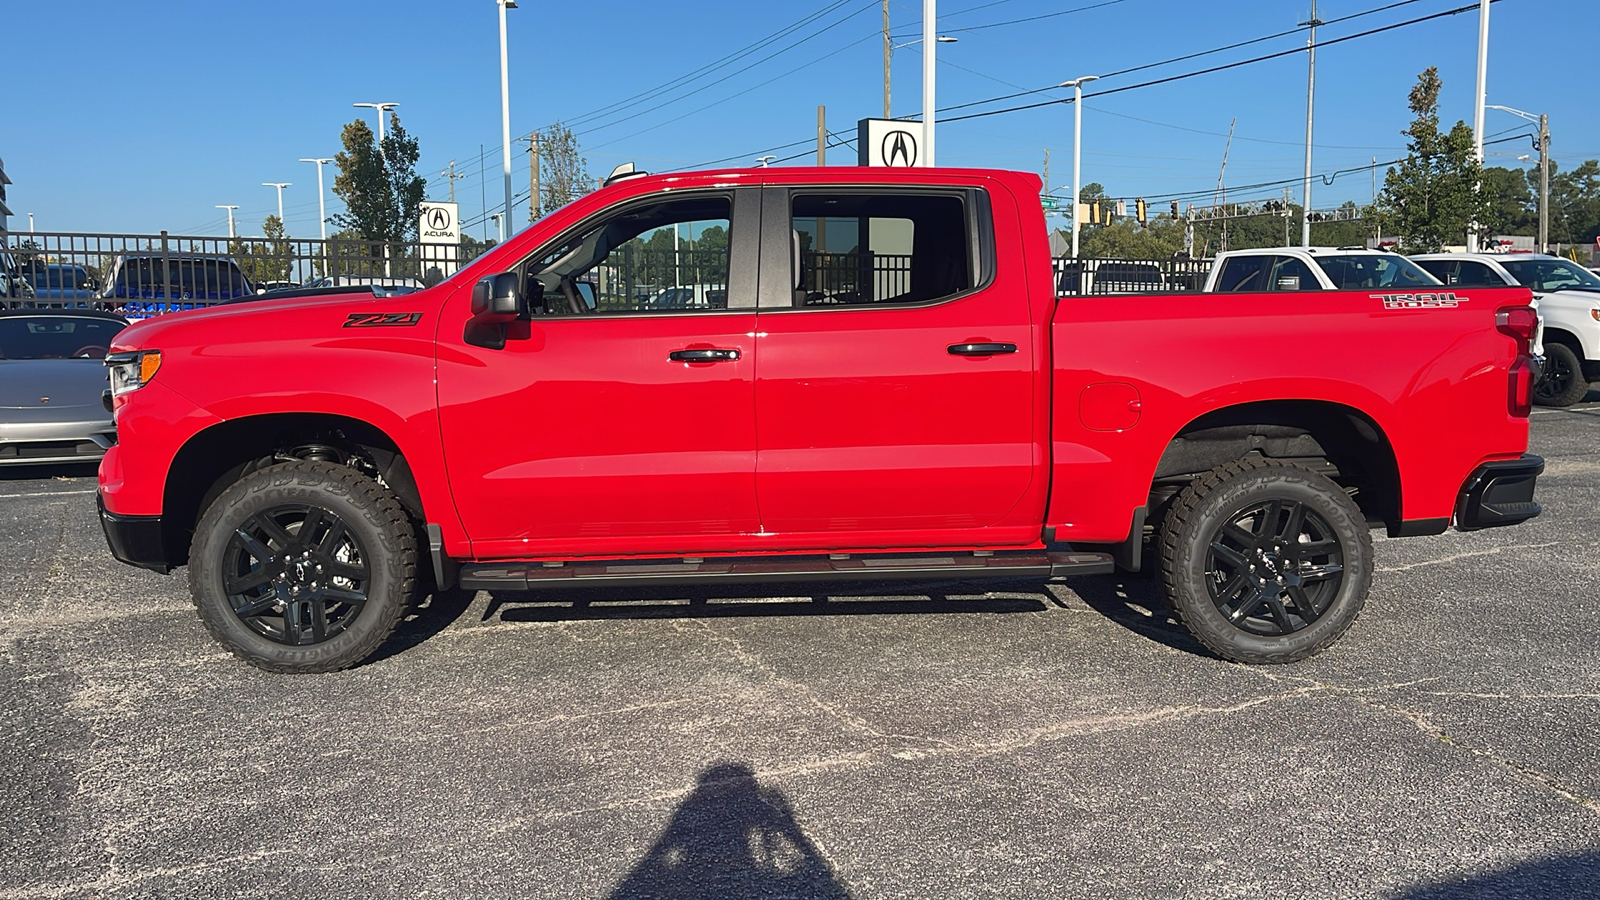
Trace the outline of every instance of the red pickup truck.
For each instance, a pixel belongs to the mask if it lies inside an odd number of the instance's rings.
[[[371,654],[428,588],[529,590],[687,583],[1056,576],[1140,569],[1150,552],[1177,615],[1205,646],[1228,660],[1275,664],[1303,658],[1334,643],[1361,610],[1374,568],[1370,526],[1401,537],[1516,523],[1539,514],[1533,487],[1543,461],[1527,454],[1532,312],[1527,288],[1058,298],[1036,176],[961,169],[777,168],[618,178],[497,247],[441,285],[412,294],[299,297],[161,316],[122,331],[108,360],[119,440],[100,466],[101,523],[117,559],[163,572],[185,565],[202,622],[244,660],[277,672],[317,672],[351,666]],[[672,285],[708,285],[697,304],[653,304]]]

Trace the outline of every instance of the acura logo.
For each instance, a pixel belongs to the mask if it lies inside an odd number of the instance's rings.
[[[433,207],[428,212],[428,229],[435,231],[448,231],[451,225],[451,217],[448,210],[441,207]]]
[[[881,156],[886,166],[896,166],[911,167],[916,164],[918,150],[916,140],[912,134],[903,130],[893,130],[884,136],[881,149]]]

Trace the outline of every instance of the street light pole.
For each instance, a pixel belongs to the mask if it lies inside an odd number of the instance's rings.
[[[935,72],[937,39],[936,30],[936,0],[923,0],[923,97],[924,153],[927,167],[935,165]]]
[[[501,83],[504,202],[503,219],[506,231],[510,230],[512,204],[513,204],[511,144],[509,110],[509,87],[506,10],[517,8],[516,0],[497,0],[499,19],[500,69]]]
[[[234,211],[238,209],[238,205],[216,205],[216,208],[227,209],[229,232],[230,239],[235,238],[236,236],[234,217]]]
[[[286,234],[286,229],[284,225],[282,199],[283,189],[291,185],[291,183],[262,183],[262,186],[269,186],[277,188],[278,214],[280,227]]]
[[[1476,159],[1481,170],[1485,158],[1484,147],[1484,123],[1486,104],[1487,59],[1489,35],[1489,8],[1492,0],[1480,0],[1480,11],[1474,118],[1474,149]],[[1479,224],[1471,221],[1467,235],[1466,248],[1468,252],[1479,252]]]
[[[318,186],[319,220],[321,239],[325,242],[327,238],[326,230],[325,196],[323,174],[323,166],[335,160],[331,158],[301,158],[299,161],[317,164]]]
[[[1076,259],[1079,254],[1080,198],[1081,186],[1081,135],[1082,85],[1087,82],[1097,80],[1100,76],[1082,76],[1079,78],[1065,82],[1059,86],[1073,88],[1074,92],[1073,197],[1071,236],[1071,256]]]
[[[1308,42],[1308,80],[1306,118],[1305,158],[1303,184],[1301,245],[1310,248],[1310,215],[1312,199],[1313,131],[1316,29],[1321,23],[1317,18],[1315,0],[1312,0],[1311,15],[1309,21],[1301,24],[1310,26]]]
[[[384,138],[384,113],[397,107],[398,103],[392,102],[370,103],[353,103],[353,107],[364,108],[374,108],[378,114],[378,146],[381,156],[383,153],[382,145]]]
[[[1541,253],[1548,251],[1549,169],[1549,146],[1548,114],[1533,114],[1502,105],[1486,105],[1484,109],[1494,109],[1509,113],[1539,125],[1539,132],[1537,145],[1540,155],[1539,229],[1538,234],[1538,248]]]

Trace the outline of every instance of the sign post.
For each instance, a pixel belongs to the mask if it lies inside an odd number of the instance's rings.
[[[459,269],[460,228],[458,214],[458,203],[425,201],[420,204],[419,238],[422,245],[422,280],[428,284],[450,277]],[[430,277],[432,271],[438,271],[437,279]]]

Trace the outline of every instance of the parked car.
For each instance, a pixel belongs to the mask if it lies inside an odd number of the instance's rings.
[[[0,309],[7,305],[4,301],[16,301],[33,299],[34,295],[33,288],[23,276],[21,267],[10,253],[0,247]]]
[[[254,289],[236,262],[230,258],[213,256],[202,257],[153,254],[122,254],[113,258],[104,281],[94,295],[94,299],[132,319],[168,312],[206,307],[228,299],[254,294]]]
[[[643,304],[644,309],[662,310],[669,309],[727,309],[727,287],[723,285],[696,284],[660,289]]]
[[[1427,289],[1442,284],[1433,275],[1402,255],[1359,247],[1282,247],[1221,252],[1214,260],[1203,290],[1209,292],[1297,292],[1331,290]]]
[[[384,295],[398,295],[410,293],[424,289],[424,284],[416,278],[404,277],[341,275],[329,276],[325,275],[312,278],[302,283],[299,287],[311,289],[339,287],[371,287],[379,289]]]
[[[24,270],[24,276],[32,286],[37,299],[53,301],[90,301],[99,285],[93,274],[83,265],[36,262]]]
[[[273,280],[271,281],[263,281],[255,283],[255,289],[257,294],[267,294],[279,291],[293,290],[302,286],[291,281],[279,280]]]
[[[100,311],[70,309],[0,309],[0,465],[94,462],[115,442],[115,424],[101,397],[108,387],[105,359],[115,336],[129,324],[123,317]]]
[[[386,641],[427,578],[440,589],[520,591],[869,579],[1047,578],[1155,566],[1178,618],[1204,646],[1230,661],[1287,664],[1332,646],[1356,619],[1377,570],[1369,528],[1382,522],[1394,538],[1516,524],[1540,514],[1534,488],[1543,460],[1527,454],[1534,317],[1527,287],[1471,288],[1451,302],[1420,302],[1399,276],[1439,286],[1405,259],[1361,257],[1373,284],[1264,303],[1261,294],[1145,294],[1123,303],[1058,303],[1037,175],[1006,171],[834,167],[702,172],[617,180],[533,224],[436,287],[403,297],[331,296],[319,303],[263,302],[143,321],[119,336],[110,358],[120,439],[100,468],[101,525],[118,560],[164,572],[183,565],[201,617],[216,640],[246,661],[274,672],[325,672],[357,664]],[[727,307],[617,313],[580,302],[589,278],[612,269],[637,235],[708,218],[731,223]],[[904,285],[866,281],[858,295],[837,304],[809,306],[793,226],[823,217],[854,235],[887,218],[912,235]],[[1474,640],[1494,641],[1488,626],[1466,622]]]
[[[1568,407],[1583,399],[1593,382],[1600,381],[1600,277],[1571,260],[1540,254],[1443,253],[1418,255],[1412,258],[1447,285],[1520,285],[1531,289],[1545,326],[1543,351],[1545,359],[1542,375],[1535,389],[1535,403],[1555,407]]]

